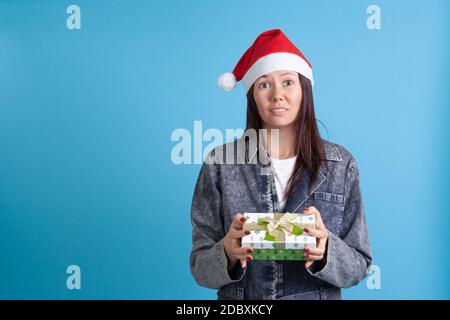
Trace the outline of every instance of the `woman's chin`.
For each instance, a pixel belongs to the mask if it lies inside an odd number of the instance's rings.
[[[271,118],[271,121],[267,121],[266,124],[266,128],[279,129],[285,128],[291,126],[293,123],[293,121],[288,121],[285,119],[278,119],[272,120]]]

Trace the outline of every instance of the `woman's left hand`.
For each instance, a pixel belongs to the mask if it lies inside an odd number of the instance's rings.
[[[304,231],[309,235],[317,238],[316,248],[312,248],[305,246],[304,252],[305,260],[306,260],[305,267],[308,268],[316,261],[320,261],[324,259],[328,237],[328,231],[325,226],[321,217],[320,212],[313,206],[304,209],[302,213],[310,215],[315,215],[316,229],[305,228]]]

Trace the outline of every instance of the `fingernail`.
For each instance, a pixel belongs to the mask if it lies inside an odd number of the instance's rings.
[[[304,228],[304,231],[308,233],[309,233],[309,228]]]
[[[247,230],[245,232],[246,235],[249,235],[251,232]]]
[[[253,260],[252,259],[252,257],[251,256],[247,256],[246,260],[249,261]]]
[[[308,211],[308,208],[304,208],[303,211]]]
[[[251,249],[247,249],[247,253],[252,253],[254,251]]]
[[[245,218],[243,217],[242,216],[240,220],[243,224],[245,222]]]

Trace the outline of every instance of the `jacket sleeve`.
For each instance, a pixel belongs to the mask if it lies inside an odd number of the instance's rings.
[[[347,170],[346,179],[346,185],[345,189],[346,197],[343,220],[339,236],[330,232],[329,235],[325,257],[325,265],[319,263],[314,263],[312,269],[307,271],[312,275],[335,286],[343,288],[347,288],[357,284],[368,274],[369,268],[372,262],[371,248],[370,247],[363,203],[361,196],[359,181],[359,172],[355,161],[352,157]]]
[[[199,285],[211,288],[219,288],[230,283],[240,281],[245,273],[245,269],[242,269],[239,262],[229,273],[227,268],[228,263],[224,248],[223,239],[228,230],[225,230],[222,206],[219,169],[217,164],[209,164],[205,162],[202,166],[195,187],[191,209],[192,237],[192,249],[190,257],[190,269],[194,278]]]

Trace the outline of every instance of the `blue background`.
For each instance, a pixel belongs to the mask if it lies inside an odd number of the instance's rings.
[[[217,76],[231,69],[259,33],[270,28],[281,28],[312,62],[316,85],[314,89],[317,116],[323,123],[321,130],[323,137],[347,147],[358,162],[374,261],[381,269],[381,290],[368,290],[365,280],[356,287],[343,291],[346,299],[450,299],[449,254],[449,129],[449,1],[443,1],[401,1],[216,1],[0,1],[0,298],[109,299],[215,299],[215,291],[197,286],[189,272],[189,255],[191,247],[190,204],[200,164],[174,166],[169,155],[176,142],[170,140],[176,128],[186,128],[193,134],[194,120],[201,120],[204,128],[243,128],[245,124],[245,100],[242,86],[226,94],[217,87]],[[73,263],[81,267],[82,290],[67,290],[65,269]],[[382,30],[368,30],[366,9],[371,4],[380,5]],[[81,9],[81,30],[68,30],[66,7],[76,3]]]

